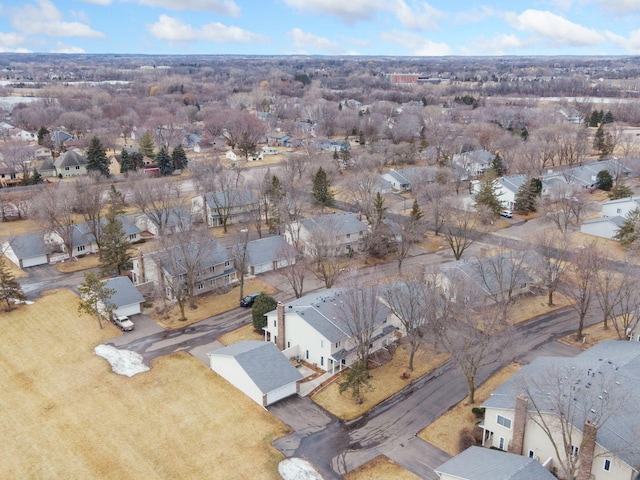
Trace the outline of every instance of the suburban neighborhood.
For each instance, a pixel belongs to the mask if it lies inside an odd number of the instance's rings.
[[[8,54],[0,58],[8,82],[0,87],[3,97],[23,100],[4,109],[0,132],[0,328],[6,348],[0,356],[9,384],[3,397],[6,444],[0,450],[6,478],[165,478],[366,479],[633,479],[640,475],[640,419],[632,399],[638,397],[640,350],[640,263],[640,112],[621,99],[631,90],[627,62],[613,69],[601,59],[585,65],[535,58],[536,73],[514,61],[479,63],[470,58],[447,58],[440,67],[408,59],[377,59],[368,66],[351,59],[309,58],[291,66],[274,59],[204,57],[192,66],[181,56],[69,57],[64,69],[47,56],[47,75],[35,59]],[[606,95],[588,96],[593,78],[606,78]],[[571,93],[582,78],[585,98],[578,102]]]

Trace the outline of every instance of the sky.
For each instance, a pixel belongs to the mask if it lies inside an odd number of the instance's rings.
[[[214,0],[0,0],[0,52],[163,54],[311,55],[463,56],[538,55],[640,55],[640,0],[552,0],[474,2],[463,0]]]

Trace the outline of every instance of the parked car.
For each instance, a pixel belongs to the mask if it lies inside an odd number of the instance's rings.
[[[501,216],[509,218],[512,218],[513,214],[511,210],[502,210],[500,213]]]
[[[132,331],[134,328],[134,323],[126,316],[120,316],[112,315],[112,323],[122,330],[123,332],[128,331]]]
[[[258,292],[247,295],[240,302],[240,306],[245,308],[252,307],[256,298],[259,296],[259,292]]]

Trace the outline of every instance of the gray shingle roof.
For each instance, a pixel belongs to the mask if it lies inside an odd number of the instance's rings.
[[[287,256],[295,251],[292,246],[287,243],[281,236],[273,236],[248,242],[247,247],[247,252],[248,260],[250,265],[261,265],[275,261],[282,257],[286,252]]]
[[[447,462],[435,469],[436,473],[454,476],[463,480],[552,480],[556,478],[535,459],[487,448],[472,446]]]
[[[328,214],[302,220],[302,225],[310,232],[319,231],[330,231],[335,232],[336,235],[345,235],[349,233],[356,233],[367,230],[367,226],[363,222],[359,220],[356,214],[349,212],[348,213],[338,214]]]
[[[599,375],[615,375],[622,385],[625,396],[631,399],[640,398],[640,342],[626,341],[604,341],[573,358],[539,357],[530,364],[524,367],[501,386],[497,388],[482,406],[512,411],[515,407],[515,397],[523,391],[523,379],[527,379],[527,384],[539,379],[542,384],[542,379],[553,368],[574,368],[578,372],[584,372],[585,383],[588,378],[588,373],[604,372]],[[640,447],[637,443],[637,432],[640,432],[640,415],[631,415],[627,412],[615,411],[599,429],[597,435],[597,443],[607,450],[612,452],[629,465],[634,466],[640,464]],[[585,413],[581,406],[584,399],[582,395],[576,395],[579,409],[573,409]],[[583,426],[581,419],[573,426],[580,430]],[[533,408],[531,401],[528,407]]]
[[[18,258],[19,259],[25,259],[42,255],[53,253],[54,249],[44,241],[44,232],[40,231],[41,232],[36,232],[19,236],[13,239],[10,243],[12,249]]]
[[[623,226],[626,219],[621,216],[614,216],[610,217],[604,217],[592,219],[583,222],[583,225],[595,224],[600,223],[611,223],[619,228]]]
[[[57,168],[61,168],[69,166],[83,165],[87,165],[87,160],[82,154],[75,150],[67,152],[59,157],[55,160],[54,164]]]
[[[216,209],[216,207],[221,208],[248,206],[258,203],[258,198],[254,193],[249,190],[230,189],[223,191],[210,192],[205,195],[208,207]]]
[[[254,341],[242,341],[211,352],[209,356],[229,356],[234,358],[260,390],[264,394],[299,380],[304,377],[272,342]]]
[[[144,298],[137,289],[128,277],[124,276],[118,277],[107,279],[105,286],[106,288],[115,290],[115,293],[108,299],[118,308],[144,302]]]

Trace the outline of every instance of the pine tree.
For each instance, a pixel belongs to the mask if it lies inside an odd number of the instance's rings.
[[[97,136],[94,136],[91,140],[87,152],[87,171],[96,171],[107,177],[110,177],[109,164],[103,145]]]
[[[100,329],[103,329],[102,322],[103,315],[108,317],[112,314],[114,307],[109,301],[115,293],[115,290],[106,288],[106,282],[100,280],[95,272],[89,272],[84,274],[84,282],[78,286],[81,299],[77,309],[81,313],[85,313],[96,316]]]
[[[617,240],[624,246],[630,246],[636,243],[640,235],[640,208],[636,208],[632,210],[625,216],[625,220],[623,224],[618,230],[613,239]]]
[[[381,193],[377,192],[373,202],[373,221],[372,230],[375,232],[382,223],[385,217],[385,213],[387,208],[384,204],[385,200]]]
[[[122,174],[126,174],[130,171],[134,170],[133,164],[130,156],[127,150],[123,148],[121,152],[120,171]]]
[[[181,145],[177,145],[173,150],[171,155],[173,163],[174,170],[181,170],[187,167],[188,160],[184,149]]]
[[[614,118],[611,112],[612,111],[607,111],[604,116],[603,115],[602,122],[603,124],[612,123],[614,122]]]
[[[4,308],[6,312],[13,310],[16,303],[24,301],[27,299],[19,283],[15,279],[13,274],[3,257],[0,255],[0,302],[6,305]]]
[[[122,223],[118,217],[124,212],[124,204],[121,193],[119,193],[112,184],[109,194],[110,199],[108,211],[106,215],[106,223],[102,231],[100,248],[99,253],[101,274],[106,275],[120,275],[130,267],[132,257],[129,252],[130,244],[124,232]]]
[[[49,135],[50,133],[48,129],[43,126],[38,130],[37,135],[37,139],[38,145],[44,146],[45,137]]]
[[[282,200],[284,197],[284,192],[279,178],[275,175],[273,175],[269,186],[266,193],[268,197],[268,211],[267,224],[270,234],[279,234],[281,222],[280,213],[280,208]]]
[[[409,217],[412,222],[419,222],[423,217],[423,213],[418,203],[417,199],[414,199],[411,211]]]
[[[331,184],[323,168],[320,166],[314,177],[313,181],[312,194],[315,200],[315,203],[324,207],[330,207],[334,205],[334,195],[330,188]]]
[[[612,200],[630,197],[633,195],[633,190],[628,186],[622,182],[620,182],[613,186],[608,197]]]
[[[159,169],[160,174],[164,176],[172,175],[173,169],[173,161],[163,146],[156,156],[156,162]]]
[[[593,148],[599,153],[599,157],[601,160],[605,158],[612,153],[613,149],[613,142],[610,133],[605,131],[601,123],[595,134],[593,144]]]
[[[129,156],[134,170],[138,170],[144,166],[144,156],[142,152],[133,152],[129,154]]]
[[[475,198],[476,204],[484,207],[494,216],[498,216],[503,208],[502,204],[499,199],[497,193],[497,188],[492,177],[486,174],[480,185],[480,189]]]
[[[498,155],[497,153],[492,162],[492,166],[491,167],[494,171],[496,177],[502,177],[506,172],[506,166],[502,158],[499,154]]]
[[[152,135],[150,131],[146,131],[144,135],[141,138],[139,144],[139,151],[145,156],[151,158],[155,158],[155,143]]]
[[[542,188],[541,182],[538,178],[528,177],[520,186],[516,194],[514,207],[516,211],[523,212],[523,213],[534,212],[537,210],[537,200]]]
[[[596,181],[598,188],[604,191],[610,191],[613,186],[613,178],[608,170],[604,169],[599,172],[596,177]]]
[[[370,376],[366,365],[361,360],[353,363],[347,371],[342,375],[342,380],[339,384],[339,395],[350,389],[353,398],[357,404],[362,404],[362,391],[371,391],[373,388],[370,382]]]

